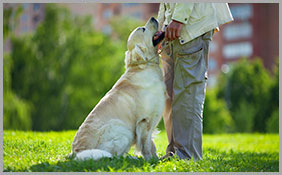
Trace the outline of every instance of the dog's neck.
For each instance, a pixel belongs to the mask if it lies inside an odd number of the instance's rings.
[[[127,50],[125,61],[125,68],[128,69],[132,67],[138,67],[142,69],[143,69],[149,66],[159,66],[159,54],[153,54],[153,56],[151,57],[146,57],[145,60],[142,60],[134,62],[130,62],[131,59],[127,57],[131,57],[128,55],[127,56],[128,51]]]

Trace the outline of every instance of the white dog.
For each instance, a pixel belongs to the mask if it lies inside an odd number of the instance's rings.
[[[102,157],[112,157],[113,155],[120,156],[129,151],[131,145],[136,144],[139,149],[146,160],[157,157],[156,150],[152,137],[152,132],[160,120],[164,107],[166,95],[165,86],[162,77],[162,73],[159,64],[159,58],[153,38],[158,29],[158,23],[156,19],[151,18],[144,27],[137,28],[130,34],[127,45],[128,49],[125,57],[126,71],[107,94],[102,99],[90,113],[80,127],[75,136],[72,145],[72,151],[75,155],[76,159],[81,160],[91,158],[96,160]]]

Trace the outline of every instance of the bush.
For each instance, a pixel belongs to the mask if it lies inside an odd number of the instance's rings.
[[[113,41],[107,36],[102,33],[94,31],[89,17],[81,17],[71,16],[70,12],[53,4],[47,4],[45,10],[45,18],[35,31],[29,35],[11,37],[12,49],[10,55],[12,61],[11,71],[8,73],[11,77],[11,87],[7,87],[16,95],[4,98],[4,104],[17,104],[17,106],[26,107],[28,106],[19,104],[27,102],[33,107],[30,113],[33,130],[50,130],[77,129],[91,110],[113,85],[123,72],[124,68],[124,53],[126,49],[117,41]],[[27,108],[18,113],[29,115]],[[18,103],[12,101],[10,97],[17,97]],[[5,113],[6,118],[10,117],[11,113]],[[5,129],[12,128],[8,124]]]
[[[233,116],[235,131],[238,132],[252,132],[253,130],[254,120],[256,112],[256,111],[253,105],[243,100],[239,105],[239,107],[234,111],[232,116]]]
[[[203,116],[203,132],[212,134],[219,133],[230,132],[233,130],[232,125],[233,127],[233,122],[230,114],[227,108],[224,100],[216,98],[216,90],[215,90],[209,89],[211,90],[207,90],[205,101]]]
[[[278,58],[275,66],[274,69],[274,76],[272,85],[270,91],[270,98],[268,111],[271,116],[267,121],[267,126],[266,131],[268,132],[275,133],[279,133],[279,60]]]
[[[10,57],[6,55],[4,57],[3,64],[4,62],[3,71],[3,128],[6,129],[28,130],[30,130],[32,124],[30,116],[31,108],[29,104],[24,100],[19,98],[10,88],[11,84],[10,69],[11,69],[12,61]]]
[[[130,33],[137,27],[144,25],[144,22],[135,18],[127,16],[113,16],[115,17],[111,18],[110,23],[111,26],[115,32],[115,33],[121,42],[126,48],[127,45],[127,40],[129,36]]]
[[[256,59],[253,61],[249,61],[246,59],[242,59],[242,60],[233,65],[232,69],[227,77],[227,82],[224,92],[222,92],[222,89],[220,94],[224,94],[224,97],[226,100],[231,113],[232,117],[235,121],[239,121],[234,125],[237,125],[236,128],[240,128],[247,131],[265,132],[266,128],[266,121],[270,116],[270,106],[274,104],[271,100],[270,92],[272,81],[270,75],[267,71],[263,66],[261,59]],[[247,122],[245,126],[241,126],[241,121],[245,115],[246,112],[251,116],[244,118],[250,122],[253,120],[252,129],[250,123]],[[253,109],[254,114],[251,114]],[[254,118],[252,119],[252,115],[254,115]]]
[[[266,127],[267,125],[266,131],[270,133],[279,133],[279,109],[277,109],[277,110],[273,112],[271,117],[267,120]]]
[[[10,92],[5,92],[4,95],[3,102],[4,100],[3,107],[3,127],[4,129],[21,130],[31,130],[32,122],[30,116],[30,107],[27,102],[17,97],[14,93]]]

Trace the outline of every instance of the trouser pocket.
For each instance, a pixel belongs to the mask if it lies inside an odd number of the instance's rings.
[[[175,76],[174,85],[174,104],[181,103],[181,106],[185,106],[188,111],[188,109],[201,119],[202,115],[203,104],[205,97],[205,90],[207,78],[207,69],[205,55],[205,47],[202,38],[198,38],[189,43],[183,45],[179,50],[176,55],[175,71],[174,78]]]
[[[197,38],[196,42],[191,43],[192,45],[185,46],[176,54],[178,64],[179,70],[178,70],[181,75],[183,83],[184,88],[188,87],[191,83],[201,82],[206,80],[207,78],[207,65],[205,57],[205,48],[203,40],[201,38]]]

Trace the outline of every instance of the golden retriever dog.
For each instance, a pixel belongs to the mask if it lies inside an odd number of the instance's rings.
[[[102,157],[122,156],[125,153],[127,153],[132,145],[136,144],[137,149],[139,149],[146,160],[157,157],[155,145],[152,138],[152,134],[153,130],[159,122],[164,108],[166,94],[165,85],[162,76],[162,72],[159,66],[159,56],[153,38],[158,29],[158,23],[155,18],[151,18],[144,27],[138,27],[129,35],[127,46],[128,50],[125,54],[125,63],[126,71],[110,90],[100,101],[90,113],[79,128],[74,138],[72,145],[72,152],[75,156],[76,160],[92,159],[96,160]]]

